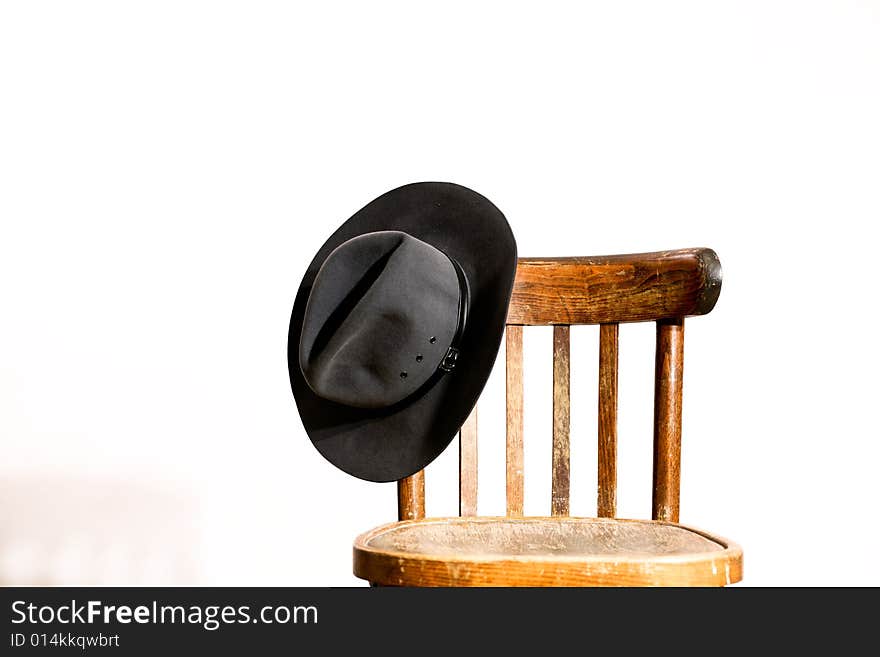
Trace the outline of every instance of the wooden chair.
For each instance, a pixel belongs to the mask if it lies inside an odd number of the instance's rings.
[[[559,586],[724,585],[741,580],[742,550],[728,540],[678,524],[684,316],[707,314],[716,304],[721,284],[721,268],[716,254],[711,249],[687,249],[654,253],[578,258],[520,258],[507,323],[506,352],[507,429],[506,434],[506,517],[477,517],[477,451],[476,408],[460,431],[460,518],[424,518],[424,470],[398,482],[398,522],[366,531],[354,543],[354,574],[375,584],[401,586]],[[619,322],[656,321],[652,520],[616,519],[617,375]],[[569,518],[569,326],[575,324],[600,324],[598,427],[598,518]],[[523,326],[553,325],[553,400],[551,516],[523,518]]]

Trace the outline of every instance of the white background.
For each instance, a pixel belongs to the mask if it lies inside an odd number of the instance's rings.
[[[395,486],[359,482],[328,465],[306,439],[289,389],[285,348],[290,308],[305,266],[334,228],[375,196],[409,181],[449,180],[474,188],[494,201],[510,219],[522,255],[593,255],[709,245],[720,254],[725,282],[716,310],[686,323],[682,521],[731,538],[745,549],[745,585],[880,584],[876,567],[878,468],[875,228],[880,202],[880,2],[754,2],[479,3],[5,2],[0,16],[0,582],[360,585],[350,572],[350,544],[357,533],[395,518]],[[653,326],[621,327],[620,514],[649,517]],[[535,328],[526,332],[526,512],[549,511],[550,329]],[[573,328],[573,512],[594,515],[597,330]],[[503,368],[498,366],[486,390],[480,418],[480,512],[503,513]],[[455,513],[456,443],[428,471],[428,514]]]

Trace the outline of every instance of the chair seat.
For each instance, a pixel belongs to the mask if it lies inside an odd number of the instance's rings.
[[[742,552],[738,545],[699,530],[661,521],[595,518],[553,517],[453,517],[402,521],[378,527],[357,537],[354,546],[354,574],[375,584],[401,586],[722,586],[741,580]]]

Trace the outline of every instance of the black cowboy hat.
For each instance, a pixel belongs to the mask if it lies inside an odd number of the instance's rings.
[[[516,269],[516,243],[504,215],[487,199],[470,189],[451,183],[425,182],[407,185],[385,193],[354,214],[323,245],[307,269],[294,302],[288,337],[288,364],[291,386],[302,421],[314,446],[326,459],[352,476],[384,483],[406,477],[424,468],[446,448],[475,405],[493,367],[503,332]]]

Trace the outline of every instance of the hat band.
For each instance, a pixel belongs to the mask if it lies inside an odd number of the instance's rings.
[[[459,345],[465,329],[470,301],[469,286],[466,275],[455,259],[444,253],[452,264],[458,279],[460,294],[459,299],[457,327],[446,353],[438,367],[438,371],[445,373],[450,373],[454,371],[459,361],[460,354]]]

